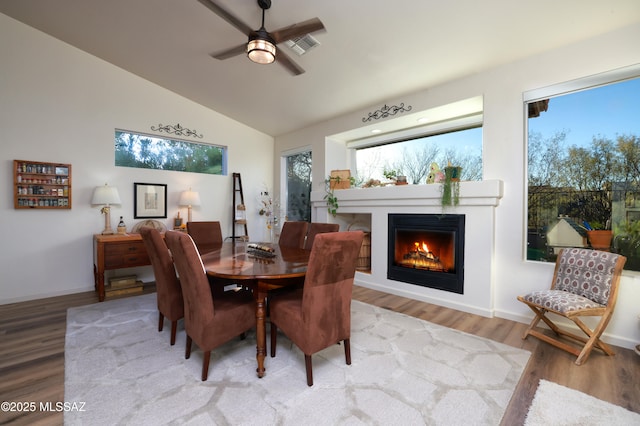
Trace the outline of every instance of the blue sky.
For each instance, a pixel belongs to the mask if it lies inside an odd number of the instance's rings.
[[[567,134],[566,140],[568,145],[589,145],[594,136],[602,136],[615,141],[616,135],[628,135],[632,134],[640,137],[640,78],[556,97],[550,99],[547,112],[542,112],[540,116],[529,120],[529,132],[538,132],[547,137],[564,130]]]
[[[528,120],[529,132],[541,133],[545,139],[565,130],[567,147],[572,145],[589,146],[594,136],[598,137],[602,136],[615,142],[617,135],[635,135],[640,137],[640,78],[621,82],[551,98],[546,112],[542,112],[540,116]],[[478,128],[463,132],[445,134],[430,138],[430,141],[438,143],[443,149],[450,148],[469,154],[482,155],[482,129]],[[379,152],[379,161],[392,163],[400,159],[401,154],[395,145],[385,145],[374,149]],[[372,149],[371,154],[359,153],[359,164],[365,164],[371,161]],[[420,146],[422,142],[418,140],[407,145]],[[382,174],[382,166],[378,172],[379,176],[369,176],[380,178]]]

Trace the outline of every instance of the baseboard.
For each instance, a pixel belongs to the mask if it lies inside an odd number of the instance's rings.
[[[493,311],[482,309],[477,307],[461,303],[452,302],[452,301],[404,290],[387,287],[376,283],[356,278],[354,284],[363,287],[391,294],[440,306],[489,318],[493,317]]]
[[[12,298],[0,299],[0,305],[10,304],[23,302],[42,299],[53,297],[63,296],[73,294],[81,293],[94,291],[93,287],[90,288],[84,287],[83,288],[67,289],[58,291],[42,293],[35,294],[23,296]]]

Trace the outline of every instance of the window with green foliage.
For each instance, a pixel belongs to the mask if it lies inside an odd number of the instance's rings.
[[[284,156],[286,171],[286,214],[287,220],[298,221],[311,221],[311,204],[310,200],[311,186],[312,156],[311,150]]]
[[[227,175],[227,148],[223,146],[192,142],[184,140],[162,138],[155,136],[121,130],[115,130],[115,166],[200,173],[222,175]]]
[[[624,79],[619,76],[609,76],[610,80],[601,81],[607,76],[601,76],[597,81],[587,80],[526,95],[528,115],[528,212],[527,260],[554,262],[559,250],[564,247],[588,247],[621,253],[628,258],[625,269],[640,271],[640,78]]]

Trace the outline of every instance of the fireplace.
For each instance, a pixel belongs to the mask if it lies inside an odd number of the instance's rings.
[[[451,292],[463,294],[464,274],[464,257],[465,215],[442,214],[388,214],[388,259],[387,278],[393,280]]]

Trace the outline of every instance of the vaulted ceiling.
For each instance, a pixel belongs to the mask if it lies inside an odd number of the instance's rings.
[[[321,44],[300,56],[282,44],[277,45],[307,72],[294,77],[279,64],[257,65],[242,54],[222,61],[214,59],[209,55],[246,42],[245,35],[195,0],[0,0],[0,12],[51,35],[65,42],[262,132],[276,136],[356,110],[382,104],[401,95],[426,88],[636,23],[640,21],[640,0],[540,0],[533,2],[506,0],[314,0],[274,0],[266,14],[265,27],[270,31],[315,17],[323,21],[326,31],[312,34]],[[255,0],[214,0],[256,30],[261,26],[261,11]]]

